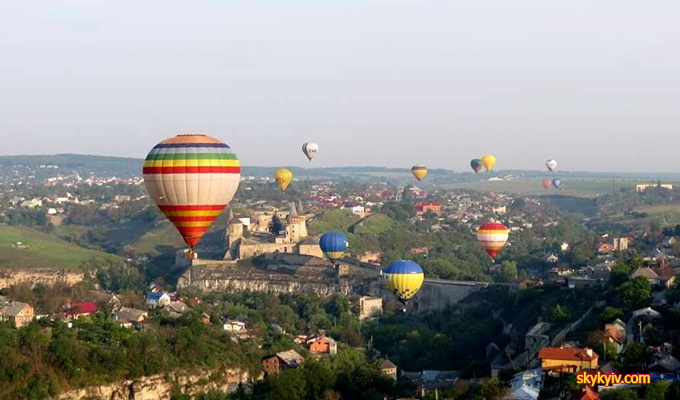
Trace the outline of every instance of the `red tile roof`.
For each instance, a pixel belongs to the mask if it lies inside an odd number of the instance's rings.
[[[72,303],[70,307],[70,311],[75,315],[84,314],[89,314],[97,312],[97,306],[95,302],[80,302],[76,303]]]
[[[600,400],[600,398],[599,394],[593,391],[590,387],[586,386],[578,392],[575,393],[571,396],[571,400]]]
[[[541,359],[546,359],[570,361],[585,361],[596,360],[599,356],[595,352],[589,349],[557,348],[542,348],[539,353],[538,358]],[[587,354],[589,350],[592,355]]]

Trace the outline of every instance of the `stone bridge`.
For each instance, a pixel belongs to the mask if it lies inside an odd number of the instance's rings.
[[[448,306],[452,306],[464,299],[472,293],[487,287],[491,284],[487,282],[463,281],[455,281],[435,279],[425,279],[422,287],[414,299],[409,304],[409,311],[418,314],[442,310]]]

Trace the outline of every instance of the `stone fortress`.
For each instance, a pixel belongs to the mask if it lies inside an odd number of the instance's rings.
[[[292,202],[289,210],[261,211],[256,211],[251,218],[235,218],[231,213],[225,233],[225,238],[227,249],[224,259],[234,261],[264,254],[277,253],[301,255],[323,258],[323,254],[318,244],[318,238],[308,237],[307,222],[313,215],[305,215],[301,204],[296,205]],[[270,233],[273,225],[278,225],[278,232]]]

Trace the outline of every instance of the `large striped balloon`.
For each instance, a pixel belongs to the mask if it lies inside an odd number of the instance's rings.
[[[419,265],[412,261],[402,260],[392,262],[384,272],[386,283],[390,291],[395,295],[398,300],[404,304],[415,296],[422,286],[424,279],[424,274],[422,269]]]
[[[240,179],[240,162],[228,145],[214,138],[200,134],[181,134],[163,141],[156,145],[147,156],[143,168],[143,176],[148,194],[160,209],[178,230],[191,250],[189,257],[193,258],[193,250],[205,232],[232,199],[238,187]]]
[[[487,222],[479,227],[477,233],[477,240],[482,246],[493,260],[503,248],[508,240],[509,232],[508,228],[502,224],[497,222]]]

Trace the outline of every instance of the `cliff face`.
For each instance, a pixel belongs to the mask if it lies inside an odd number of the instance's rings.
[[[378,279],[378,271],[374,268],[370,269],[364,268],[359,265],[344,265],[342,276],[338,276],[338,271],[331,267],[329,262],[317,257],[287,254],[268,254],[245,262],[235,263],[224,262],[216,264],[192,265],[178,281],[178,288],[190,286],[195,286],[205,291],[227,291],[236,292],[249,291],[266,292],[278,294],[289,294],[314,293],[323,297],[337,293],[348,294],[365,294],[367,283]]]
[[[289,294],[314,293],[323,297],[336,293],[351,294],[352,286],[349,281],[323,276],[301,276],[297,274],[290,274],[261,270],[253,268],[244,268],[233,266],[210,265],[210,266],[191,267],[178,281],[178,288],[193,286],[197,287],[207,292],[214,291],[241,292],[246,291],[265,292],[279,294]]]
[[[215,379],[208,382],[207,377],[216,377],[213,371],[201,371],[190,375],[177,373],[156,375],[132,381],[128,380],[110,384],[73,390],[60,394],[55,400],[91,400],[95,399],[106,400],[165,400],[170,398],[174,390],[179,389],[183,393],[191,395],[212,390],[217,390],[229,393],[235,391],[239,384],[246,384],[252,380],[248,372],[238,369],[226,369]]]
[[[29,283],[33,286],[39,283],[48,286],[52,285],[58,282],[66,284],[70,286],[74,285],[82,281],[84,277],[83,273],[69,272],[63,270],[33,269],[28,270],[0,270],[0,288],[7,287],[23,283]]]

